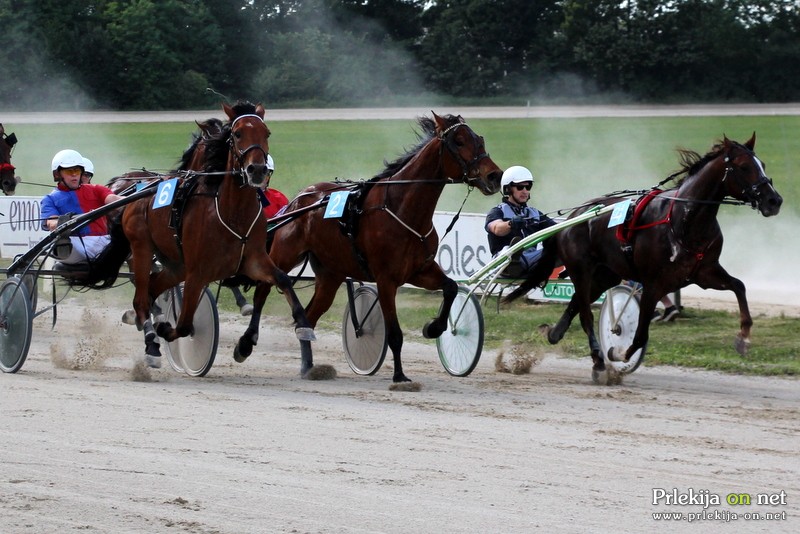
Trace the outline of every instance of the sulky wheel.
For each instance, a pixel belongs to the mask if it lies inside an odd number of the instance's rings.
[[[388,344],[383,314],[379,304],[377,291],[372,286],[360,286],[353,291],[353,303],[348,302],[343,316],[342,331],[343,348],[348,365],[357,375],[373,375],[379,370],[385,358]],[[353,315],[352,309],[355,313],[355,322]]]
[[[185,373],[194,377],[202,377],[206,375],[213,365],[219,342],[219,318],[216,303],[211,292],[208,288],[204,288],[193,319],[194,331],[193,335],[177,339],[172,342],[166,343],[166,352],[171,365],[176,371]],[[165,292],[157,298],[156,303],[164,314],[167,321],[176,326],[181,311],[183,294],[182,284]]]
[[[477,365],[482,351],[484,336],[484,323],[482,310],[478,301],[465,286],[460,286],[447,320],[447,329],[435,340],[441,363],[450,375],[462,377],[469,375]]]
[[[23,366],[31,343],[33,312],[30,301],[28,289],[16,276],[4,281],[0,287],[0,369],[7,373],[15,373]]]
[[[606,360],[606,365],[610,365],[617,373],[628,374],[634,372],[642,362],[644,358],[646,347],[636,351],[628,362],[620,361],[611,361],[606,358],[611,348],[616,356],[621,358],[632,342],[638,325],[640,309],[638,297],[630,286],[620,285],[608,290],[600,311],[598,334],[602,352]]]

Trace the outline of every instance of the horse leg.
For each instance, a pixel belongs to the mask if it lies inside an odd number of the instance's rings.
[[[151,300],[149,295],[150,281],[151,276],[150,272],[152,253],[148,247],[139,246],[134,248],[135,243],[131,242],[135,292],[133,301],[133,305],[136,316],[136,327],[144,333],[145,349],[145,359],[148,366],[155,368],[160,367],[160,346],[156,339],[156,333],[150,317],[150,310]]]
[[[443,300],[437,316],[423,326],[422,335],[427,339],[434,339],[440,337],[447,327],[447,321],[454,301],[458,293],[458,285],[456,282],[445,275],[438,265],[432,263],[432,268],[411,278],[409,283],[427,290],[443,289]]]
[[[746,297],[746,288],[742,281],[730,275],[722,266],[717,263],[710,267],[699,271],[694,281],[696,284],[704,289],[727,290],[733,291],[736,296],[739,308],[740,316],[740,330],[736,337],[734,344],[735,350],[742,356],[746,356],[751,342],[750,336],[751,328],[753,323]]]
[[[200,298],[205,285],[190,277],[185,280],[181,305],[181,313],[174,328],[169,322],[160,322],[156,324],[156,333],[167,342],[171,342],[179,338],[194,335],[193,322],[194,315],[199,303]],[[152,284],[152,295],[156,296],[177,284],[177,278],[163,271],[156,275]]]
[[[412,382],[404,373],[402,368],[401,353],[403,342],[403,335],[397,315],[395,300],[396,298],[397,286],[382,284],[378,282],[378,295],[386,329],[387,341],[389,347],[392,352],[394,365],[393,383]]]
[[[310,370],[314,367],[311,346],[311,342],[316,340],[314,329],[318,317],[311,321],[295,293],[290,277],[275,266],[273,273],[273,277],[275,281],[275,285],[284,295],[290,307],[295,326],[295,333],[301,345],[301,376],[307,378]],[[335,289],[328,304],[325,311],[329,308],[335,296]],[[268,287],[263,298],[264,301],[269,291]]]
[[[570,304],[575,303],[575,308],[578,309],[581,326],[587,336],[593,365],[593,373],[597,373],[605,371],[605,361],[598,341],[594,331],[594,317],[591,308],[591,303],[595,300],[588,296],[581,296],[576,286],[576,291]]]
[[[313,366],[313,357],[310,347],[310,342],[316,339],[313,330],[313,326],[309,321],[305,312],[293,288],[291,280],[283,271],[276,268],[271,275],[275,284],[283,293],[290,306],[295,325],[296,334],[301,343],[301,374],[305,375]],[[234,360],[241,363],[252,353],[252,349],[257,343],[259,335],[259,327],[262,310],[273,284],[268,282],[259,282],[256,286],[253,303],[253,311],[250,322],[246,331],[239,339],[234,350]]]
[[[636,330],[631,344],[627,349],[624,356],[624,361],[628,362],[635,352],[647,346],[649,338],[649,331],[650,325],[658,300],[663,294],[652,289],[652,285],[643,288],[639,303],[639,316]],[[613,347],[609,352],[608,356],[609,360],[614,360],[616,356],[613,353]]]
[[[557,344],[562,339],[574,318],[578,313],[578,306],[574,294],[573,296],[564,312],[557,323],[553,326],[547,328],[547,339],[550,344]]]
[[[240,312],[242,316],[247,316],[252,314],[254,309],[253,305],[248,304],[247,300],[244,296],[240,290],[238,286],[233,286],[229,288],[233,295],[237,306],[240,308]]]
[[[261,315],[264,305],[272,287],[269,283],[263,282],[259,282],[256,286],[253,301],[253,309],[248,327],[245,332],[239,339],[234,349],[234,360],[240,363],[244,362],[246,358],[250,356],[253,348],[257,343],[259,335],[259,328]]]

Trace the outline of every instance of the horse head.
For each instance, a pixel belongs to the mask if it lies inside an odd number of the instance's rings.
[[[764,217],[778,215],[783,199],[774,187],[771,179],[767,177],[764,164],[754,153],[756,136],[754,132],[751,138],[743,144],[730,140],[725,136],[722,145],[722,152],[726,166],[723,180],[727,188],[727,194],[732,197],[751,204],[754,209],[758,209]]]
[[[230,151],[229,167],[236,174],[241,175],[245,183],[254,187],[262,188],[268,185],[270,176],[267,167],[267,155],[269,151],[268,140],[271,133],[263,119],[265,111],[262,105],[258,104],[253,108],[252,104],[238,104],[232,107],[223,103],[223,109],[230,121],[228,126],[229,132],[228,140]]]
[[[475,133],[466,123],[461,116],[453,116],[441,117],[433,113],[436,135],[450,156],[449,160],[443,163],[445,175],[455,181],[461,181],[472,187],[476,187],[485,195],[490,195],[499,191],[502,171],[492,160],[486,151],[483,137]]]
[[[20,181],[19,177],[15,176],[15,168],[10,161],[12,151],[17,139],[14,133],[6,135],[3,125],[0,123],[0,186],[4,194],[10,196],[14,194],[17,185]]]

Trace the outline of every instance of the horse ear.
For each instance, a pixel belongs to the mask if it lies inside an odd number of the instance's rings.
[[[756,140],[756,135],[755,131],[754,131],[751,138],[745,143],[745,145],[749,150],[753,151],[754,149],[755,144]]]
[[[264,119],[265,111],[265,109],[261,103],[258,103],[256,107],[255,112],[262,120]]]
[[[234,120],[236,117],[235,118],[235,113],[231,107],[225,103],[223,102],[222,106],[223,110],[230,121]]]
[[[438,132],[442,132],[446,127],[444,119],[437,115],[435,112],[431,111],[434,120],[436,125],[436,131]]]

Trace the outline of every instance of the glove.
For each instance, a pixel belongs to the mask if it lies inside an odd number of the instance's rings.
[[[57,226],[60,226],[65,223],[69,221],[75,217],[75,213],[71,212],[68,212],[68,213],[60,215],[57,220]]]
[[[523,231],[526,227],[526,222],[524,218],[520,216],[516,216],[510,220],[511,228],[512,232],[517,233]]]

